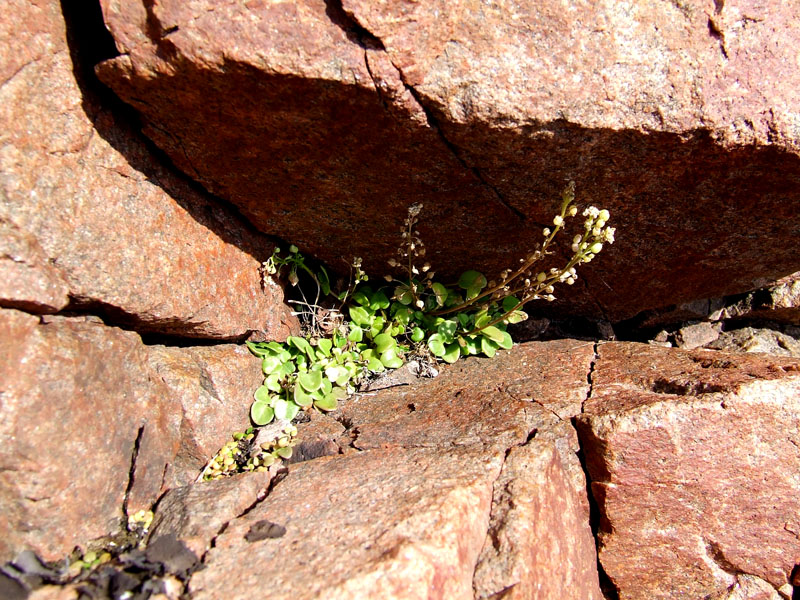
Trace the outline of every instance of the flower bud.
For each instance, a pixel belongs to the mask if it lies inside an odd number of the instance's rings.
[[[553,223],[555,226],[559,226],[563,224],[563,217],[559,215],[558,215],[553,218]]]

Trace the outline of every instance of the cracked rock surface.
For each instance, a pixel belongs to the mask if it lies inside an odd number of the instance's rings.
[[[470,359],[446,369],[438,378],[353,397],[335,417],[348,428],[344,433],[325,418],[300,427],[298,436],[339,442],[341,453],[288,466],[288,474],[242,517],[230,520],[205,556],[203,568],[193,574],[187,588],[195,598],[247,598],[268,588],[271,598],[488,598],[500,593],[509,598],[601,598],[585,481],[577,455],[577,438],[566,414],[562,420],[548,407],[574,395],[577,411],[588,390],[586,374],[594,357],[593,344],[571,340],[527,344],[489,360]],[[209,510],[200,496],[190,504],[199,515]],[[228,484],[244,486],[248,479],[242,476]],[[170,509],[162,502],[155,516]],[[548,379],[550,369],[560,377]],[[503,390],[513,386],[514,396]],[[275,535],[259,535],[268,529]]]
[[[129,514],[150,507],[167,488],[192,482],[206,461],[226,441],[231,432],[247,427],[250,398],[261,379],[260,366],[243,347],[228,345],[185,349],[143,345],[138,335],[81,318],[50,317],[43,324],[38,317],[14,310],[0,310],[0,368],[2,420],[0,424],[0,562],[10,559],[22,548],[34,550],[45,560],[61,559],[76,545],[118,531],[125,507]]]
[[[800,560],[800,524],[797,510],[800,485],[800,366],[796,359],[754,354],[731,354],[705,350],[685,351],[632,344],[610,343],[599,345],[591,396],[577,422],[593,493],[601,513],[598,538],[600,563],[623,599],[693,597],[748,597],[740,589],[769,587],[791,596],[790,576]]]
[[[93,11],[88,10],[65,20],[58,2],[11,1],[4,6],[6,17],[0,25],[0,180],[0,306],[19,308],[38,313],[53,313],[63,309],[86,310],[142,331],[220,339],[240,338],[255,330],[274,338],[285,336],[293,322],[278,285],[262,288],[259,266],[274,249],[269,239],[253,231],[234,211],[208,195],[156,156],[124,112],[84,72],[102,45],[102,31],[86,32]]]
[[[618,322],[646,309],[746,291],[800,269],[796,252],[800,133],[796,47],[800,44],[800,6],[783,2],[573,2],[566,10],[561,2],[474,2],[375,3],[358,0],[302,0],[298,2],[138,1],[121,3],[101,0],[105,22],[121,54],[97,66],[100,78],[142,115],[146,133],[189,176],[240,208],[258,229],[271,233],[289,231],[300,248],[343,269],[341,257],[362,256],[366,270],[380,275],[397,245],[398,230],[410,202],[426,203],[420,230],[435,270],[450,276],[472,267],[494,275],[540,242],[541,227],[550,223],[566,181],[576,180],[579,202],[607,206],[620,233],[612,252],[601,254],[585,275],[588,285],[573,290],[552,307]]]

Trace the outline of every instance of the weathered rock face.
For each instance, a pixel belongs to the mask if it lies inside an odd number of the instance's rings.
[[[226,527],[208,527],[204,569],[193,574],[188,587],[195,598],[246,598],[267,588],[271,598],[488,598],[499,592],[510,598],[601,598],[597,577],[594,544],[589,527],[585,481],[576,455],[577,439],[571,425],[551,411],[567,397],[585,397],[588,387],[586,376],[594,355],[592,345],[573,341],[525,345],[491,360],[469,360],[445,370],[439,378],[351,398],[336,417],[348,428],[327,427],[323,418],[299,429],[301,440],[310,431],[318,442],[325,438],[339,445],[342,453],[289,466],[289,472],[260,503],[251,491],[243,494],[253,499],[253,506],[240,518],[231,518]],[[217,514],[215,501],[188,490],[181,492],[200,514]],[[192,544],[199,545],[197,524],[184,527]],[[548,366],[563,376],[557,380],[547,378]],[[163,522],[179,522],[166,515]],[[180,534],[181,526],[168,531]]]
[[[139,135],[108,109],[81,75],[83,55],[76,45],[86,41],[74,31],[69,41],[58,2],[11,1],[4,6],[5,14],[0,31],[0,199],[0,305],[38,312],[56,312],[62,308],[89,309],[143,331],[225,339],[246,336],[252,329],[275,339],[284,336],[292,322],[278,286],[262,286],[258,265],[270,255],[273,245],[263,236],[252,232],[240,217],[155,160]],[[88,10],[74,20],[84,23],[92,14]]]
[[[46,560],[62,559],[75,546],[118,530],[126,507],[129,513],[148,508],[167,487],[193,482],[204,462],[225,442],[230,432],[247,426],[247,408],[261,377],[259,363],[240,347],[227,345],[195,349],[145,347],[136,334],[109,327],[95,321],[50,317],[43,324],[38,317],[10,309],[0,311],[0,378],[2,382],[0,434],[0,563],[23,549],[33,549]]]
[[[592,380],[592,394],[577,422],[594,494],[600,509],[599,556],[604,569],[616,586],[621,600],[687,597],[775,597],[763,594],[764,583],[791,596],[790,575],[800,560],[800,526],[796,504],[800,493],[800,363],[795,359],[699,350],[690,352],[639,345],[613,343],[600,345]]]
[[[794,50],[800,42],[800,7],[788,2],[597,2],[545,3],[503,2],[490,5],[473,1],[377,4],[360,0],[232,3],[163,1],[118,3],[102,0],[104,18],[122,55],[99,66],[100,77],[144,116],[147,134],[186,172],[213,192],[235,203],[261,231],[291,233],[292,241],[334,265],[357,254],[376,275],[384,273],[408,204],[426,202],[422,230],[433,266],[447,273],[478,267],[492,273],[513,262],[540,239],[541,226],[550,222],[565,181],[576,180],[581,202],[607,205],[618,228],[618,243],[584,272],[589,285],[564,298],[564,309],[620,321],[648,308],[743,291],[799,269],[794,242],[800,233],[796,217],[800,174],[799,72]]]

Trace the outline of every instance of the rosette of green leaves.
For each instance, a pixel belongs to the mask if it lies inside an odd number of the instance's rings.
[[[332,339],[318,339],[314,344],[307,338],[290,336],[285,343],[272,342],[246,343],[251,352],[262,359],[262,370],[265,377],[263,383],[256,391],[250,413],[252,421],[257,425],[266,425],[275,418],[292,420],[301,409],[312,407],[325,411],[335,410],[339,401],[348,395],[348,385],[362,374],[364,360],[355,352],[348,348],[348,340],[335,334]]]

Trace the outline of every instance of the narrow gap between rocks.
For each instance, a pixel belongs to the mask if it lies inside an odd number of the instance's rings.
[[[602,518],[601,512],[592,490],[592,479],[587,464],[587,459],[584,439],[577,424],[577,417],[573,417],[572,426],[576,430],[579,447],[577,454],[586,482],[586,492],[590,510],[589,520],[592,533],[595,543],[597,561],[596,563],[601,591],[607,600],[619,600],[619,591],[605,571],[599,557],[600,543],[598,535]],[[595,342],[593,348],[593,354],[586,377],[588,385],[586,396],[582,403],[581,410],[583,414],[586,402],[592,399],[594,391],[594,376],[599,355],[599,342]]]
[[[128,481],[123,499],[122,508],[123,519],[127,519],[128,513],[128,509],[129,497],[134,484],[135,478],[136,464],[145,427],[144,423],[138,429],[136,437],[133,444],[129,472]]]

